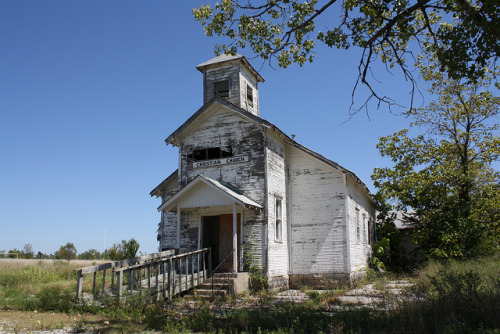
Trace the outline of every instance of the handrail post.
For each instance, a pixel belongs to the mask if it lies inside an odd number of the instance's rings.
[[[119,298],[123,297],[122,296],[122,292],[123,278],[123,274],[124,272],[120,270],[120,271],[117,272],[117,293]]]
[[[173,288],[175,284],[175,279],[173,276],[173,261],[171,257],[169,260],[168,283],[168,298],[171,302],[173,293],[175,293],[175,289],[174,291]]]
[[[191,257],[191,287],[194,287],[194,254],[191,254],[190,259]]]
[[[209,248],[208,265],[208,269],[209,277],[212,277],[213,273],[212,272],[212,250],[213,249]]]
[[[77,286],[77,297],[76,295],[77,300],[80,300],[82,294],[83,278],[82,270],[81,269],[78,271]]]
[[[93,275],[93,283],[92,294],[95,295],[96,293],[96,278],[97,272],[94,272]]]
[[[104,295],[105,289],[105,281],[106,273],[106,269],[104,269],[103,272],[102,284],[102,288],[101,291],[102,295]]]

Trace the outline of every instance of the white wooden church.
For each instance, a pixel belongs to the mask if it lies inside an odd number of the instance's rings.
[[[177,249],[181,252],[212,247],[213,266],[226,271],[246,272],[250,264],[259,266],[267,278],[270,288],[283,288],[291,284],[328,285],[331,281],[350,279],[364,273],[371,254],[370,244],[374,237],[375,206],[373,198],[365,184],[352,172],[298,143],[260,116],[258,83],[265,81],[242,55],[223,55],[196,66],[203,75],[204,105],[166,139],[166,143],[179,149],[179,167],[151,192],[152,196],[161,197],[161,220],[159,232],[160,250]]]

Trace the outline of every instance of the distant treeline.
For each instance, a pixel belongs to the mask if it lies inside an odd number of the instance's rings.
[[[111,248],[107,249],[102,253],[95,249],[92,249],[79,253],[73,243],[69,242],[59,247],[59,250],[52,254],[46,254],[40,251],[35,253],[34,249],[30,243],[25,244],[22,250],[15,248],[8,251],[0,250],[0,258],[9,258],[30,259],[58,259],[71,260],[75,259],[86,260],[98,260],[102,259],[107,260],[118,260],[135,257],[140,245],[134,238],[133,238],[128,241],[124,240],[118,244],[114,244]]]

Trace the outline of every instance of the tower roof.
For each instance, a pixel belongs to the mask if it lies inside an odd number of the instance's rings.
[[[258,82],[263,82],[265,81],[263,77],[253,68],[244,56],[240,54],[230,55],[226,54],[222,54],[196,66],[196,67],[200,72],[204,72],[204,69],[212,65],[235,60],[239,60],[245,64],[248,68],[255,76],[256,77]]]

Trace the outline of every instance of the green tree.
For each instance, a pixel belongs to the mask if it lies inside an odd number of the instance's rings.
[[[476,84],[451,79],[435,65],[421,66],[422,77],[430,83],[430,90],[437,98],[426,107],[407,111],[406,116],[412,120],[409,129],[423,131],[419,135],[411,136],[408,128],[381,139],[377,146],[382,156],[390,157],[395,166],[384,168],[376,168],[372,177],[378,190],[378,196],[392,201],[398,209],[406,212],[407,220],[415,226],[414,241],[427,255],[440,258],[455,258],[472,257],[482,253],[494,252],[499,249],[500,225],[500,213],[499,172],[491,168],[491,163],[498,160],[500,153],[500,140],[498,136],[500,98],[488,91],[491,81],[489,76],[479,79]]]
[[[112,260],[116,261],[135,257],[140,246],[140,244],[133,238],[128,241],[122,240],[121,244],[115,244],[106,252],[108,257]]]
[[[203,26],[207,36],[221,36],[229,39],[229,43],[216,46],[216,53],[234,53],[246,47],[265,60],[275,59],[280,67],[285,68],[293,63],[303,64],[314,60],[316,43],[320,42],[332,48],[345,49],[357,47],[362,49],[358,80],[370,88],[372,95],[386,102],[390,102],[387,98],[378,96],[369,83],[371,64],[378,58],[390,68],[397,66],[403,71],[405,78],[413,81],[413,76],[408,67],[408,60],[413,61],[412,47],[436,52],[442,68],[454,79],[466,77],[474,81],[482,76],[486,65],[500,56],[500,2],[496,0],[300,0],[263,0],[257,1],[223,0],[214,5],[206,4],[192,10],[195,17]]]
[[[73,243],[69,242],[67,244],[60,246],[59,250],[55,253],[56,260],[57,259],[64,259],[69,261],[72,259],[76,259],[77,250]]]
[[[78,257],[78,259],[87,260],[94,260],[101,259],[102,256],[100,252],[95,249],[91,249],[89,250],[79,254]]]

